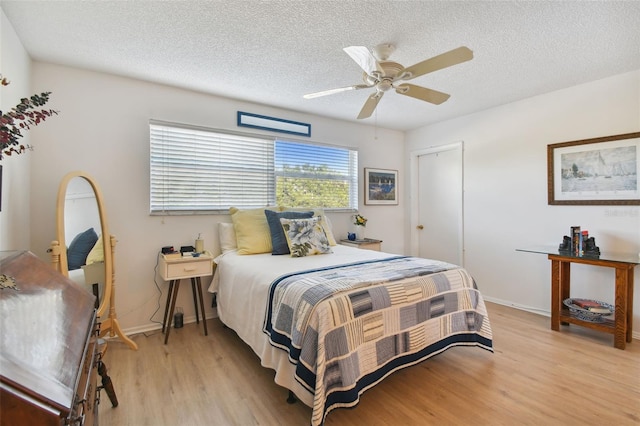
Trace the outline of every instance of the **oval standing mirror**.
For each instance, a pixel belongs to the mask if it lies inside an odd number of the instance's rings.
[[[112,276],[106,271],[111,271],[112,259],[108,228],[101,193],[94,180],[83,172],[74,172],[66,175],[61,182],[58,193],[57,206],[57,237],[60,248],[59,269],[61,273],[91,291],[97,298],[97,316],[102,317],[108,308],[111,294]]]
[[[115,307],[115,283],[114,262],[115,238],[109,233],[106,214],[102,194],[95,180],[83,172],[78,171],[69,173],[63,177],[58,190],[56,215],[57,241],[52,242],[52,263],[61,273],[96,295],[96,315],[101,323],[100,332],[101,337],[109,331],[110,337],[118,336],[133,349],[137,349],[137,345],[123,333],[116,318]]]

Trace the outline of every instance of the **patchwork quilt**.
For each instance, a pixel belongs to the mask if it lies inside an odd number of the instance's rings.
[[[276,279],[270,286],[264,328],[271,344],[288,352],[290,361],[296,366],[296,380],[314,395],[312,425],[322,424],[326,415],[334,408],[355,406],[358,402],[360,395],[392,372],[414,364],[454,346],[462,345],[477,346],[492,351],[492,332],[483,299],[474,281],[466,270],[455,265],[421,258],[398,256],[289,274]]]

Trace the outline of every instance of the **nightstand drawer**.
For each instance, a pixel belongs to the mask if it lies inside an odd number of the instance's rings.
[[[211,257],[199,257],[201,258],[168,260],[162,258],[160,266],[160,274],[163,279],[167,281],[184,278],[196,277],[212,275],[213,271],[213,265]]]

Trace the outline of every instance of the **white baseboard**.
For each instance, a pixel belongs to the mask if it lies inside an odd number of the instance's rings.
[[[153,322],[144,325],[123,329],[123,333],[128,336],[137,335],[135,334],[154,332],[162,329],[162,323]],[[184,317],[183,322],[184,324],[195,323],[197,318],[193,315],[188,317]],[[212,319],[218,317],[217,312],[213,312],[206,317],[207,320]]]
[[[512,302],[507,301],[490,297],[484,296],[484,298],[486,301],[498,304],[533,313],[543,315],[549,317],[551,316],[550,310],[544,310],[524,305],[516,304]],[[640,331],[637,330],[632,332],[632,338],[640,341]]]
[[[508,301],[500,299],[484,296],[484,299],[489,302],[511,307],[533,313],[550,317],[550,310],[545,310],[529,306],[518,304]]]

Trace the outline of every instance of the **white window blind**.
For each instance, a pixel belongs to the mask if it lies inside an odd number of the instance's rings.
[[[230,207],[248,208],[275,204],[274,191],[273,140],[234,135],[194,128],[171,125],[158,124],[151,122],[150,127],[151,212],[177,212],[226,210]]]
[[[227,212],[229,207],[252,208],[270,205],[284,205],[292,207],[321,207],[331,209],[357,209],[357,151],[349,149],[277,140],[267,137],[240,135],[203,128],[152,121],[150,125],[150,209],[152,213],[167,213],[190,214],[213,212]]]

